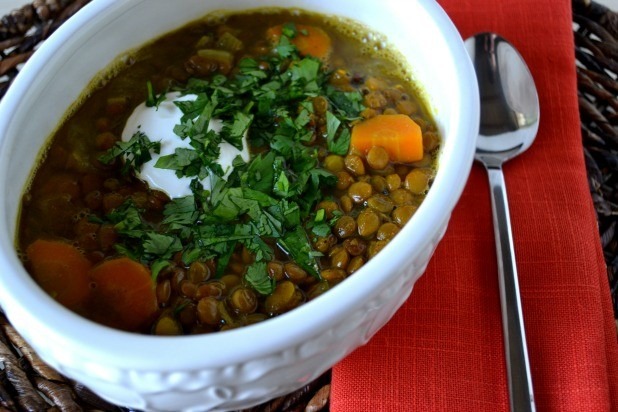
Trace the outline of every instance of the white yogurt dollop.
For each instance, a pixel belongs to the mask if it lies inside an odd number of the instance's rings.
[[[178,178],[174,170],[157,168],[154,166],[160,157],[173,154],[177,148],[192,148],[189,143],[189,139],[182,139],[173,132],[174,126],[179,123],[183,113],[172,101],[177,100],[195,100],[198,96],[191,94],[181,96],[179,92],[166,94],[166,100],[160,103],[158,108],[148,107],[143,103],[137,106],[127,121],[121,137],[123,141],[129,141],[136,132],[143,132],[151,142],[161,142],[160,154],[151,153],[152,159],[141,166],[137,173],[137,177],[146,182],[150,188],[165,192],[171,198],[177,198],[191,195],[190,182],[194,179],[187,177]],[[224,178],[229,176],[233,168],[232,163],[238,154],[247,162],[250,158],[247,142],[247,132],[243,138],[243,149],[239,150],[227,142],[221,142],[220,147],[220,155],[218,162],[225,173]],[[207,129],[219,132],[222,127],[222,121],[212,118]],[[200,181],[206,190],[211,190],[210,178]]]

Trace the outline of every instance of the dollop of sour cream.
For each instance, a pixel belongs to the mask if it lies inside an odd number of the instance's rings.
[[[156,107],[147,107],[145,102],[136,107],[126,123],[121,136],[123,141],[129,141],[136,132],[143,132],[151,142],[161,142],[160,154],[151,153],[152,159],[141,166],[137,173],[137,177],[146,182],[150,188],[165,192],[171,199],[192,195],[190,184],[193,178],[177,176],[174,170],[158,168],[154,167],[158,159],[162,156],[173,154],[177,148],[192,148],[189,143],[189,139],[182,139],[173,132],[174,126],[181,123],[182,111],[172,102],[176,101],[195,100],[198,96],[191,94],[181,96],[179,92],[166,93],[166,99]],[[228,177],[232,170],[232,161],[239,155],[247,162],[250,157],[247,142],[247,132],[244,134],[242,151],[226,142],[220,143],[220,155],[217,161],[225,172],[224,178]],[[222,128],[222,122],[218,119],[212,118],[207,129],[219,132]],[[207,177],[200,182],[207,191],[211,189],[210,179]]]

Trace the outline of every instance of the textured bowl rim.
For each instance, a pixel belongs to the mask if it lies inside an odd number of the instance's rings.
[[[355,305],[359,296],[367,296],[384,281],[378,276],[369,276],[369,272],[380,272],[381,268],[390,267],[404,259],[392,253],[380,253],[366,264],[359,272],[345,280],[346,288],[335,287],[326,294],[290,312],[260,324],[215,334],[177,337],[156,337],[123,332],[93,323],[63,308],[22,275],[25,271],[15,256],[2,252],[0,256],[0,267],[12,269],[6,277],[11,293],[0,287],[0,296],[6,307],[9,316],[38,326],[43,334],[68,351],[80,351],[111,365],[144,370],[151,368],[156,370],[199,369],[205,365],[216,367],[258,358],[308,339],[318,330],[340,322],[337,314],[330,316],[315,316],[314,309],[319,306],[350,307]],[[417,213],[401,233],[416,233],[412,238],[406,235],[395,237],[387,247],[392,251],[410,249],[410,242],[417,247],[421,238],[429,238],[449,217],[465,186],[473,159],[474,145],[471,139],[475,139],[478,130],[479,102],[474,72],[458,31],[439,5],[431,0],[419,2],[441,28],[454,59],[458,64],[458,73],[462,80],[470,85],[455,96],[466,112],[453,113],[452,123],[457,125],[456,132],[460,137],[442,154],[441,163],[450,165],[439,169],[435,185],[447,185],[451,190],[431,190]],[[37,79],[37,74],[44,69],[46,61],[60,45],[79,34],[82,27],[111,8],[120,7],[110,0],[96,0],[86,6],[53,34],[32,57],[15,81],[0,104],[0,136],[4,134],[20,98]],[[164,356],[169,350],[170,340],[185,349],[209,347],[209,360],[186,359]],[[50,308],[40,314],[19,301],[38,302]],[[143,363],[144,353],[150,358],[158,355],[156,365]],[[0,239],[0,247],[4,250],[14,247],[5,239]],[[263,342],[257,346],[251,341],[256,332]],[[444,209],[443,213],[433,213],[436,207]],[[101,335],[106,335],[105,346],[101,344]],[[0,140],[0,150],[5,145],[3,136]],[[296,327],[299,323],[305,325],[301,331]]]

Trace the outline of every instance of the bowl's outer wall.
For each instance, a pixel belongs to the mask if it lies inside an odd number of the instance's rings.
[[[178,3],[167,0],[94,0],[64,25],[33,55],[0,104],[0,301],[11,322],[43,359],[66,375],[81,382],[114,403],[147,410],[227,410],[247,407],[294,390],[315,378],[368,339],[385,324],[407,298],[446,229],[448,219],[462,191],[470,169],[478,125],[478,92],[472,67],[460,37],[447,17],[434,1],[360,0],[319,1],[299,0],[184,0]],[[99,71],[124,52],[214,10],[237,10],[267,6],[296,7],[353,18],[386,35],[408,60],[415,80],[424,87],[444,139],[438,174],[429,195],[412,220],[384,250],[340,286],[300,308],[263,324],[207,336],[164,338],[128,334],[94,324],[61,307],[38,288],[24,270],[13,248],[21,195],[44,144],[70,106]]]

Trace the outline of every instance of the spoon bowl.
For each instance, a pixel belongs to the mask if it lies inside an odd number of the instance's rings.
[[[473,62],[478,78],[481,103],[481,118],[475,158],[482,163],[497,165],[506,162],[529,148],[535,139],[538,130],[540,109],[538,96],[532,76],[522,57],[512,45],[499,35],[492,33],[481,33],[469,39],[464,43]]]
[[[476,71],[479,87],[481,108],[479,135],[474,158],[485,166],[489,178],[497,256],[500,294],[510,405],[512,411],[536,411],[527,348],[519,286],[504,177],[502,170],[503,163],[519,155],[531,146],[537,134],[539,122],[539,99],[532,75],[520,54],[508,41],[494,33],[482,33],[466,40],[465,44]]]

